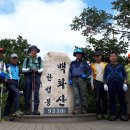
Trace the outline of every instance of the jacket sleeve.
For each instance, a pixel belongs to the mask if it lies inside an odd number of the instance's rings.
[[[107,69],[108,65],[107,64],[104,71],[103,80],[104,84],[108,83],[107,82]]]
[[[91,74],[92,72],[92,70],[89,64],[86,62],[87,75],[88,78]]]
[[[127,81],[127,74],[123,65],[122,66],[122,75],[125,81],[126,79]]]
[[[22,71],[23,73],[30,72],[30,68],[26,68],[26,66],[27,58],[26,58],[23,63]]]
[[[72,80],[72,62],[71,62],[69,70],[69,80]]]

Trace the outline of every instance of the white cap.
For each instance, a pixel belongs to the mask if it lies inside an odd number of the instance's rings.
[[[14,58],[14,57],[18,58],[18,55],[16,54],[11,54],[10,58]]]

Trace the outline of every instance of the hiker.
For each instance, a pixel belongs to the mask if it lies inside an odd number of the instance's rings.
[[[10,59],[10,64],[7,64],[6,67],[6,86],[9,92],[8,91],[8,95],[4,111],[4,117],[9,116],[11,112],[10,112],[13,105],[13,114],[11,115],[15,116],[19,116],[23,114],[22,113],[19,109],[19,99],[20,95],[19,90],[19,86],[20,74],[18,64],[17,66],[18,60],[18,55],[16,54],[11,54]]]
[[[102,62],[101,60],[102,56],[101,52],[97,51],[95,51],[94,54],[95,63],[92,63],[91,66],[92,71],[91,84],[91,88],[93,92],[94,90],[94,94],[96,103],[97,119],[106,119],[107,117],[107,93],[104,89],[104,85],[103,80],[104,71],[105,67],[107,64],[106,62]]]
[[[71,87],[72,86],[74,93],[74,112],[73,110],[72,114],[86,114],[87,112],[87,104],[86,91],[87,83],[87,79],[90,75],[91,73],[91,69],[89,65],[86,61],[83,61],[83,58],[85,54],[84,53],[82,49],[77,48],[77,49],[74,50],[73,56],[77,57],[76,58],[76,60],[71,62],[69,72],[69,79],[68,83]]]
[[[116,94],[117,96],[119,101],[120,107],[120,120],[126,121],[128,120],[127,111],[127,107],[125,97],[125,89],[127,85],[126,84],[127,81],[126,80],[127,77],[126,76],[125,70],[122,64],[118,63],[117,58],[117,53],[115,52],[111,52],[109,56],[110,63],[108,64],[107,65],[104,72],[104,84],[105,82],[104,88],[107,88],[108,89],[109,97],[109,103],[110,107],[109,105],[110,114],[109,121],[113,121],[117,119],[116,114]]]
[[[3,48],[0,48],[0,121],[2,117],[2,104],[3,90],[4,84],[3,84],[5,80],[5,73],[6,69],[5,64],[3,61],[3,55],[5,52]]]
[[[126,97],[127,105],[129,106],[130,94],[130,89],[129,90],[128,88],[130,88],[130,53],[129,53],[127,57],[127,62],[128,62],[125,66],[125,70],[127,74],[127,83],[128,87],[124,88],[126,93]],[[127,88],[128,90],[127,92]],[[130,107],[128,107],[128,108],[129,108]]]
[[[23,64],[22,71],[24,73],[25,79],[25,114],[28,115],[32,114],[36,115],[40,115],[40,112],[38,111],[39,103],[39,96],[40,82],[41,74],[43,71],[43,65],[41,59],[41,57],[38,57],[37,54],[38,53],[40,52],[40,49],[36,48],[38,47],[34,45],[29,48],[28,53],[31,55],[25,59]],[[34,99],[34,103],[33,101]],[[31,110],[32,109],[34,110]]]

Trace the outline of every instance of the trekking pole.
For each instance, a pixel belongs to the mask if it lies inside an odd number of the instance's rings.
[[[34,114],[34,97],[35,85],[35,72],[32,72],[32,103],[31,104],[32,108],[31,112]]]
[[[2,118],[2,98],[3,88],[3,84],[0,84],[0,121]]]

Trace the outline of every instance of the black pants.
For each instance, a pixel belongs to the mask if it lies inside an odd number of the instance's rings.
[[[19,100],[20,94],[18,88],[18,82],[12,80],[12,83],[8,84],[7,86],[8,92],[9,90],[8,95],[5,107],[4,112],[4,116],[6,116],[10,114],[10,111],[13,105],[14,109],[12,110],[15,112],[19,110]]]
[[[25,77],[25,96],[24,94],[25,98],[25,109],[26,111],[30,111],[31,107],[31,101],[32,87],[32,83],[34,79],[32,78],[34,78],[32,74],[27,74]],[[39,96],[40,82],[40,75],[39,75],[35,73],[35,80],[34,87],[35,85],[34,92],[34,111],[37,111],[39,106]]]
[[[96,102],[96,106],[97,114],[107,114],[107,108],[108,110],[107,105],[107,93],[104,89],[104,85],[103,82],[102,82],[95,80],[94,81],[94,93]]]
[[[123,81],[119,80],[115,80],[113,81],[109,81],[108,84],[109,100],[110,104],[110,114],[112,115],[116,115],[116,94],[117,96],[119,101],[120,107],[120,114],[122,115],[126,115],[127,113],[127,106],[125,98],[125,93],[123,89]]]

